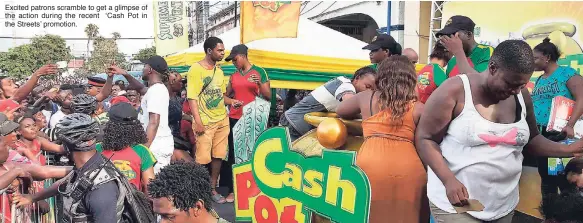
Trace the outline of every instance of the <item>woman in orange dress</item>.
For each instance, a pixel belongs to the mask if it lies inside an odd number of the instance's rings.
[[[366,173],[371,185],[370,223],[406,223],[429,222],[429,212],[425,189],[427,181],[427,175],[424,167],[416,151],[414,143],[414,134],[416,125],[422,113],[423,104],[417,101],[416,90],[416,73],[412,64],[405,56],[391,56],[380,63],[377,73],[376,90],[370,90],[359,93],[355,96],[341,103],[337,109],[337,114],[341,117],[347,119],[353,119],[362,114],[362,126],[365,139],[357,155],[357,165]]]

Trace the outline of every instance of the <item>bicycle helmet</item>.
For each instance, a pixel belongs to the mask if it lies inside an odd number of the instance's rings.
[[[81,113],[89,115],[93,114],[97,109],[97,101],[95,97],[85,94],[78,94],[73,97],[71,105],[71,108],[74,113]]]
[[[95,141],[100,131],[98,123],[92,118],[89,115],[80,113],[74,113],[64,117],[56,126],[57,130],[57,138],[63,142],[67,150],[82,151],[88,151],[94,149]]]

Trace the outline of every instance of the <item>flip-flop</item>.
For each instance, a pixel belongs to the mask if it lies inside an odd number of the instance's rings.
[[[213,201],[219,204],[222,204],[226,202],[226,200],[222,195],[217,193],[218,194],[214,194],[212,197]]]
[[[235,202],[234,201],[234,195],[235,194],[231,193],[225,198],[226,202],[231,203]],[[228,198],[231,197],[233,198]]]

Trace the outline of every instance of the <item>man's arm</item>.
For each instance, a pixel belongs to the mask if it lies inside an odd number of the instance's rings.
[[[14,94],[11,99],[17,102],[21,102],[23,100],[31,93],[38,83],[38,82],[42,76],[50,74],[54,74],[58,72],[58,68],[56,64],[49,64],[43,66],[33,73],[31,77],[26,83],[16,90]]]
[[[96,99],[99,103],[100,102],[106,99],[110,96],[112,89],[113,84],[113,80],[114,74],[112,73],[108,73],[108,76],[105,84],[101,91],[97,96],[96,94]]]
[[[259,85],[260,95],[264,97],[263,98],[269,101],[270,99],[271,101],[271,92],[270,81],[266,71],[262,68],[260,68],[260,80],[261,78]]]
[[[198,134],[204,133],[204,126],[202,120],[200,116],[198,105],[198,97],[202,90],[202,85],[199,80],[201,79],[200,72],[191,67],[191,69],[187,75],[187,97],[189,105],[190,106],[192,115],[194,120],[192,121],[194,131]]]
[[[22,169],[18,168],[15,168],[8,171],[1,175],[0,176],[0,189],[4,189],[11,185],[14,180],[18,177],[20,176],[24,176],[26,173],[27,172]]]
[[[32,194],[20,194],[14,195],[13,199],[13,203],[18,207],[26,206],[39,201],[44,200],[57,195],[59,186],[64,183],[69,179],[67,178],[63,178],[53,183],[50,187],[43,190],[39,192]]]
[[[19,168],[27,172],[32,176],[34,180],[43,180],[51,178],[62,178],[66,176],[73,170],[73,166],[44,166],[32,164],[14,164],[14,166]]]
[[[142,170],[141,176],[142,192],[144,192],[144,194],[148,195],[148,184],[149,184],[151,180],[155,178],[154,168],[153,166],[149,168],[143,171]]]
[[[150,147],[155,137],[156,136],[160,121],[160,115],[155,113],[151,113],[150,111],[149,116],[149,122],[146,131],[147,138],[148,142],[146,143],[146,147]]]
[[[115,182],[111,181],[102,185],[100,185],[95,189],[87,193],[84,198],[84,201],[88,210],[93,218],[93,223],[107,223],[118,222],[117,215],[116,216],[117,208],[117,200],[120,195],[119,189]]]
[[[204,133],[204,126],[202,120],[200,116],[198,107],[198,103],[196,99],[188,99],[188,102],[191,108],[191,111],[193,115],[194,121],[193,119],[194,132],[198,133],[196,134],[200,134]]]
[[[137,80],[131,75],[126,71],[120,68],[115,65],[113,65],[108,68],[107,73],[112,76],[115,74],[120,74],[124,76],[128,82],[128,88],[132,89],[136,89],[140,94],[141,95],[145,95],[148,89],[144,84]]]
[[[460,73],[462,74],[479,73],[473,68],[472,68],[468,61],[468,59],[463,48],[462,42],[460,38],[459,39],[459,34],[456,33],[454,36],[450,37],[446,36],[447,35],[442,36],[440,40],[449,52],[450,51],[456,58],[456,62]]]

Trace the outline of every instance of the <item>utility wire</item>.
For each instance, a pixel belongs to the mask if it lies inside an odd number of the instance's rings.
[[[303,11],[306,7],[309,2],[307,1],[303,1],[301,4],[301,5],[300,13],[304,12]]]
[[[302,15],[303,15],[309,12],[315,8],[323,2],[321,1],[313,7],[311,8],[307,11],[301,14]]]
[[[317,15],[318,16],[323,14],[324,13],[333,6],[336,2],[335,0],[334,2],[327,7],[327,8]]]

